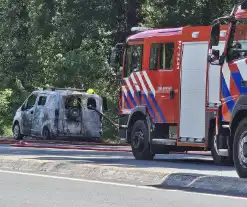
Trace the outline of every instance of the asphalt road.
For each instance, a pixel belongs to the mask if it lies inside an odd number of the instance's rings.
[[[211,175],[217,175],[233,177],[238,177],[234,168],[232,167],[220,166],[214,165],[211,157],[207,156],[179,154],[167,155],[158,155],[155,157],[155,161],[138,161],[134,159],[132,153],[116,152],[85,151],[77,150],[68,150],[46,149],[24,148],[20,148],[10,147],[7,145],[0,145],[0,156],[14,156],[18,158],[29,158],[37,160],[53,161],[66,162],[74,164],[95,164],[103,166],[114,166],[128,168],[148,169],[157,171],[175,173],[179,172],[186,173],[197,173]]]
[[[96,207],[139,207],[137,206],[146,207],[164,206],[171,207],[181,206],[188,207],[196,207],[221,206],[228,207],[237,206],[239,207],[246,206],[247,199],[200,194],[190,193],[179,191],[172,191],[136,186],[91,181],[68,178],[64,178],[45,176],[32,175],[23,173],[24,174],[19,174],[0,171],[0,206],[5,207],[11,207],[15,206],[22,207],[47,207],[51,207],[56,206],[61,207],[76,206],[80,207],[85,206]]]

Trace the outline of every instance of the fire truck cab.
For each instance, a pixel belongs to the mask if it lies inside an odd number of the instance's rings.
[[[126,126],[119,129],[119,137],[131,145],[133,154],[136,159],[145,160],[150,160],[154,158],[155,154],[166,154],[172,151],[182,152],[186,151],[211,150],[215,162],[222,163],[222,156],[217,153],[215,146],[216,119],[219,105],[221,104],[220,97],[221,69],[219,65],[214,65],[208,64],[208,52],[210,36],[210,26],[187,27],[168,29],[151,29],[145,28],[145,30],[128,37],[126,43],[116,45],[112,52],[111,61],[111,65],[115,67],[117,64],[123,67],[120,90],[119,103],[120,126]],[[228,25],[221,27],[220,38],[221,43],[213,48],[223,52]]]
[[[247,176],[247,0],[242,0],[234,6],[232,13],[228,16],[219,18],[214,21],[212,25],[209,49],[211,57],[214,56],[214,58],[209,58],[208,61],[212,67],[220,67],[221,75],[221,105],[218,109],[216,123],[216,151],[229,160],[233,160],[237,172],[239,177],[246,178]],[[224,45],[223,51],[213,48],[219,46],[220,42],[219,38],[220,34],[220,28],[225,24],[229,24]],[[225,154],[220,153],[225,151]]]

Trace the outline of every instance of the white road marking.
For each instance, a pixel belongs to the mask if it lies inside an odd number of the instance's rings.
[[[91,180],[86,179],[74,178],[58,176],[49,175],[39,174],[32,173],[20,172],[14,171],[0,170],[0,173],[4,173],[15,174],[29,176],[41,177],[48,178],[58,179],[65,180],[76,181],[80,182],[93,183],[99,184],[110,185],[126,187],[131,187],[145,189],[147,189],[160,190],[154,187],[142,186],[130,184],[126,184],[110,182],[103,181]]]
[[[247,200],[247,198],[234,196],[216,195],[205,193],[188,192],[179,190],[174,190],[158,188],[147,186],[135,185],[131,184],[127,184],[111,182],[102,181],[83,179],[77,178],[73,178],[58,176],[47,175],[41,174],[30,173],[20,172],[14,171],[0,170],[0,173],[4,173],[21,175],[28,176],[40,177],[57,179],[64,180],[76,181],[81,182],[92,183],[99,184],[116,186],[121,187],[127,187],[152,190],[160,191],[177,192],[181,192],[187,194],[191,194],[207,196],[216,197],[222,198]]]

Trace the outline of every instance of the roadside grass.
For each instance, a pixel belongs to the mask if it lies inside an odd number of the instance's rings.
[[[2,136],[7,136],[5,137],[13,136],[12,129],[12,127],[10,126],[3,126],[3,132]]]

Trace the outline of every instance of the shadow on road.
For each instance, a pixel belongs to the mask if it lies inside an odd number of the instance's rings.
[[[174,173],[173,175],[172,173],[170,180],[173,180],[173,185],[169,185],[169,179],[165,179],[162,184],[154,185],[148,185],[146,186],[152,187],[159,188],[157,189],[178,190],[188,192],[199,193],[215,195],[229,196],[238,197],[242,197],[246,198],[247,197],[246,188],[247,180],[236,178],[212,176],[198,175],[200,174],[194,175],[194,176],[193,180],[189,174],[190,178],[190,179],[187,180],[181,177],[185,177],[187,175],[184,173]],[[175,178],[175,184],[174,182],[174,177],[177,177]],[[181,179],[176,179],[178,177]],[[181,182],[176,184],[179,181]]]
[[[149,185],[150,187],[154,187],[159,189],[172,190],[177,190],[186,192],[191,193],[199,193],[204,194],[217,195],[226,196],[241,197],[245,198],[247,197],[246,193],[238,192],[225,192],[214,190],[197,189],[193,189],[184,187],[177,187],[165,186],[167,187],[160,185]]]
[[[95,164],[103,166],[108,166],[130,168],[156,168],[163,169],[168,168],[172,169],[195,170],[218,171],[234,171],[233,167],[219,166],[213,164],[211,157],[202,156],[185,154],[158,155],[154,161],[138,161],[134,159],[132,153],[120,152],[110,152],[90,151],[68,150],[39,149],[25,148],[18,148],[4,147],[0,146],[0,152],[1,156],[20,156],[31,157],[32,159],[41,160],[53,161],[68,162],[72,164]]]

